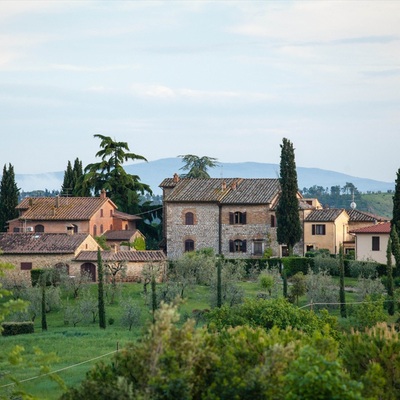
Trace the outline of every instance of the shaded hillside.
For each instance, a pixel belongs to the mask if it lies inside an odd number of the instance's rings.
[[[367,209],[364,211],[367,211],[380,216],[384,216],[392,219],[393,211],[393,193],[373,193],[371,194],[362,194],[362,198],[367,205]]]

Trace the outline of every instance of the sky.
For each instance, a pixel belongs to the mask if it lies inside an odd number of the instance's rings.
[[[0,166],[11,163],[16,174],[32,174],[66,170],[67,162],[79,157],[84,166],[95,161],[100,142],[94,135],[99,134],[128,143],[131,152],[144,156],[149,161],[189,154],[213,157],[222,162],[251,162],[279,163],[282,138],[293,141],[297,166],[319,168],[394,183],[400,162],[400,0],[294,1],[105,1],[13,1],[1,0],[0,5]]]

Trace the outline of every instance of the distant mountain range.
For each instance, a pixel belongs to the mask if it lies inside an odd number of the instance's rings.
[[[315,185],[330,189],[331,186],[339,185],[342,187],[348,182],[353,183],[359,191],[363,192],[374,191],[372,192],[394,190],[394,182],[386,182],[352,176],[332,171],[315,168],[311,168],[297,167],[299,189],[308,188]],[[166,178],[172,177],[175,172],[179,174],[186,172],[180,169],[183,165],[182,158],[167,158],[148,162],[140,162],[124,166],[128,173],[140,176],[141,182],[148,184],[152,189],[155,194],[161,194],[161,190],[158,185]],[[248,162],[240,163],[220,163],[219,166],[208,171],[211,177],[218,178],[222,177],[257,178],[277,178],[279,175],[279,164]],[[64,171],[52,172],[36,174],[16,174],[16,182],[18,187],[25,192],[36,190],[60,190],[64,175]]]

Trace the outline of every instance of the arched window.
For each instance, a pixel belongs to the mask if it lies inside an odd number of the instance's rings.
[[[192,239],[189,239],[185,240],[185,252],[194,251],[194,241]]]
[[[43,233],[44,231],[44,226],[40,224],[38,224],[37,226],[36,224],[34,231],[35,229],[35,233]]]
[[[128,230],[128,224],[125,225],[125,230]]]
[[[187,212],[185,215],[185,225],[193,225],[194,223],[194,214],[191,212]]]
[[[241,240],[238,239],[234,240],[230,240],[229,243],[229,251],[233,253],[241,252],[242,253],[246,253],[247,251],[247,244],[246,240]]]
[[[229,215],[229,223],[232,224],[246,224],[246,212],[241,212],[238,211],[234,212],[230,212]]]
[[[271,215],[271,227],[275,227],[276,225],[276,220],[275,215]]]
[[[104,233],[103,232],[103,224],[101,224],[100,227],[100,234]]]
[[[93,236],[96,237],[97,235],[97,227],[95,224],[93,227]]]

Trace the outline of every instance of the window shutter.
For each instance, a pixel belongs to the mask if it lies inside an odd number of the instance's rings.
[[[322,225],[322,234],[325,235],[326,235],[326,225],[324,225],[326,224]]]
[[[246,224],[247,217],[247,213],[245,212],[243,212],[242,215],[242,223],[245,224]]]
[[[229,214],[229,224],[234,224],[234,215],[231,211]]]
[[[247,242],[248,241],[244,240],[242,242],[242,252],[246,253],[247,251]]]
[[[313,224],[312,227],[312,235],[315,235],[315,224]]]
[[[234,251],[234,243],[231,239],[229,242],[229,252],[233,253]]]

